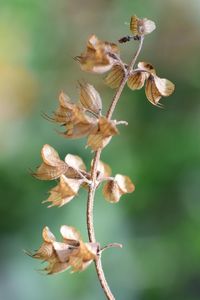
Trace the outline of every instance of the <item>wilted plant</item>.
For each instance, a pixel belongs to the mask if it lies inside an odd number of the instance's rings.
[[[87,42],[86,50],[79,56],[75,57],[83,71],[100,74],[109,72],[105,79],[105,83],[110,87],[116,89],[113,99],[106,114],[102,116],[102,103],[100,95],[93,86],[88,83],[79,83],[80,97],[77,103],[72,102],[68,95],[61,93],[59,97],[59,106],[51,117],[45,115],[46,118],[61,125],[66,130],[61,133],[65,138],[76,138],[87,137],[86,147],[90,147],[94,154],[91,164],[91,169],[87,171],[84,163],[81,158],[68,153],[63,161],[55,149],[49,145],[45,144],[42,149],[41,154],[43,162],[35,171],[34,176],[42,180],[59,180],[56,186],[50,190],[48,199],[44,201],[49,203],[48,207],[65,205],[76,196],[80,188],[84,187],[88,190],[87,211],[87,227],[89,240],[88,244],[83,242],[80,235],[75,228],[65,225],[61,226],[62,243],[57,241],[47,226],[43,230],[43,242],[40,248],[34,254],[29,253],[32,257],[48,262],[44,270],[48,274],[54,274],[71,268],[72,272],[83,271],[94,260],[99,280],[107,299],[115,299],[106,280],[102,266],[101,259],[102,250],[115,246],[121,247],[121,245],[113,243],[103,247],[96,240],[93,222],[93,208],[96,189],[103,184],[103,194],[106,200],[112,203],[118,202],[123,194],[134,192],[135,187],[131,180],[128,176],[118,174],[112,177],[110,167],[100,160],[101,152],[111,140],[113,136],[119,134],[118,125],[123,124],[127,125],[127,122],[113,120],[112,116],[126,83],[131,90],[141,89],[145,85],[146,98],[155,106],[162,106],[159,102],[162,97],[169,96],[174,90],[174,84],[168,80],[158,77],[154,68],[149,62],[139,62],[137,67],[135,67],[136,62],[142,48],[145,36],[153,31],[156,27],[153,21],[146,19],[140,19],[133,15],[130,22],[130,29],[132,34],[119,39],[120,44],[131,40],[138,41],[139,45],[129,65],[121,60],[118,46],[113,43],[101,41],[94,35],[90,36]]]

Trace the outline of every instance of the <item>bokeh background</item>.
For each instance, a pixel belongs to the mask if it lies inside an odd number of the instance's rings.
[[[155,20],[158,29],[146,38],[140,58],[154,64],[159,75],[170,79],[176,83],[176,93],[170,97],[162,100],[165,109],[154,108],[144,97],[144,90],[133,92],[126,88],[115,113],[115,118],[129,121],[129,126],[120,128],[121,135],[113,139],[111,144],[104,150],[102,159],[112,167],[114,173],[128,174],[136,185],[136,190],[133,194],[123,197],[117,205],[108,204],[98,192],[95,205],[95,224],[97,236],[102,245],[112,242],[119,242],[125,245],[123,249],[111,249],[104,253],[103,260],[106,276],[118,300],[200,300],[200,294],[200,136],[199,132],[200,124],[200,82],[199,78],[200,54],[199,32],[200,26],[200,0],[172,0],[165,1],[157,0],[84,0],[46,0],[1,0],[0,5],[0,204],[1,213],[0,222],[1,241],[0,246],[0,299],[5,300],[41,300],[67,299],[86,300],[104,298],[96,277],[94,266],[79,274],[70,274],[66,272],[53,277],[41,275],[37,270],[41,268],[40,262],[31,259],[23,253],[22,249],[37,249],[41,242],[41,229],[47,224],[58,237],[60,225],[65,224],[76,226],[87,241],[85,220],[86,192],[84,191],[69,204],[61,209],[56,208],[48,209],[40,202],[47,198],[47,191],[56,184],[36,180],[29,175],[29,168],[34,169],[40,164],[40,151],[43,144],[48,143],[57,149],[62,158],[68,153],[80,155],[89,166],[92,153],[84,148],[85,140],[71,141],[62,138],[56,134],[57,127],[40,117],[42,112],[50,113],[56,108],[59,92],[63,90],[76,100],[78,96],[77,81],[83,78],[93,84],[101,93],[106,110],[114,92],[104,85],[102,76],[82,73],[73,58],[84,50],[86,38],[93,32],[102,39],[114,41],[128,33],[127,23],[133,14]],[[121,46],[122,57],[128,62],[137,45],[133,43]]]

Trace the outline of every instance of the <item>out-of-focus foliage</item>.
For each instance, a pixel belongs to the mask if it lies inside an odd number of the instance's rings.
[[[34,270],[42,268],[37,262],[23,255],[22,249],[33,249],[41,244],[41,230],[47,224],[57,235],[61,224],[73,225],[81,232],[84,241],[87,241],[85,218],[86,191],[81,192],[72,202],[60,209],[55,207],[48,210],[41,202],[47,197],[46,192],[53,187],[51,183],[39,181],[29,175],[29,168],[34,169],[40,164],[40,150],[44,144],[49,144],[56,148],[63,158],[68,152],[81,156],[89,168],[91,157],[90,149],[84,149],[86,141],[66,140],[55,133],[57,126],[46,121],[41,117],[41,112],[50,113],[55,110],[58,96],[61,90],[77,99],[76,80],[85,79],[101,92],[104,112],[114,92],[106,87],[102,78],[94,74],[84,74],[72,59],[84,50],[87,37],[94,33],[100,38],[114,42],[128,33],[130,16],[135,14],[155,21],[157,28],[152,34],[146,37],[140,60],[149,61],[155,66],[159,76],[163,75],[175,82],[177,91],[167,99],[162,99],[165,109],[154,108],[145,98],[144,90],[133,92],[126,87],[114,117],[129,121],[129,127],[120,128],[120,135],[115,137],[105,150],[102,159],[112,167],[113,173],[127,174],[137,187],[133,194],[124,195],[119,203],[114,205],[103,200],[101,190],[97,195],[95,210],[95,224],[98,238],[102,245],[112,242],[124,243],[124,249],[111,249],[103,254],[103,262],[109,282],[118,299],[136,300],[196,300],[200,298],[199,280],[200,276],[200,199],[199,195],[200,161],[200,104],[199,57],[200,49],[199,36],[200,4],[199,0],[172,0],[166,1],[126,0],[78,1],[1,0],[0,5],[0,174],[1,197],[0,206],[1,253],[0,299],[9,300],[61,299],[75,299],[79,300],[102,299],[102,295],[93,266],[79,274],[62,273],[56,276],[44,276]],[[128,62],[136,46],[133,42],[120,46],[122,58]]]

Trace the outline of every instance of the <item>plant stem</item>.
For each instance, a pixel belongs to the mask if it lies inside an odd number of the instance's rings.
[[[91,176],[92,182],[89,188],[87,206],[87,225],[89,240],[90,242],[95,243],[96,241],[94,226],[93,221],[93,215],[94,201],[95,193],[97,185],[96,181],[97,173],[97,169],[101,154],[102,150],[103,149],[100,149],[95,152],[91,172]],[[129,66],[126,74],[122,80],[119,87],[116,92],[110,105],[110,106],[106,115],[107,119],[111,119],[116,106],[119,100],[124,87],[128,79],[130,73],[134,66],[142,48],[144,38],[142,36],[140,41],[139,46]],[[99,254],[99,255],[95,260],[95,264],[97,275],[98,275],[99,281],[106,296],[108,300],[115,300],[115,298],[110,289],[105,277],[101,261],[101,254]]]
[[[128,79],[130,73],[134,66],[139,55],[143,45],[144,38],[142,35],[139,46],[128,68],[127,72],[122,81],[114,96],[111,104],[109,108],[106,117],[110,120],[112,116],[116,106],[118,102],[124,87]]]

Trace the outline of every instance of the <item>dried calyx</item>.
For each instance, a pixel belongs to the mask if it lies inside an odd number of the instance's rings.
[[[62,238],[62,242],[57,242],[55,237],[48,227],[44,227],[42,235],[43,237],[43,242],[39,249],[33,254],[31,253],[27,253],[32,257],[43,261],[48,263],[46,267],[42,270],[48,274],[52,274],[59,273],[71,268],[71,272],[76,272],[85,270],[91,263],[96,257],[98,252],[99,247],[98,243],[84,243],[82,240],[80,235],[74,227],[64,225],[60,227],[60,231]]]
[[[90,147],[94,151],[98,150],[99,148],[103,148],[107,145],[112,136],[119,134],[118,130],[116,126],[118,123],[114,120],[109,120],[105,117],[101,115],[102,105],[101,98],[99,94],[93,86],[87,83],[79,83],[80,91],[80,103],[73,103],[69,97],[62,92],[59,97],[59,106],[52,117],[47,117],[52,121],[61,124],[66,130],[65,132],[60,134],[67,138],[76,138],[87,137],[87,143],[86,147]]]
[[[130,25],[130,29],[134,36],[140,36],[149,34],[155,30],[156,28],[156,26],[154,22],[146,18],[140,19],[135,15],[131,17]]]
[[[41,164],[33,175],[37,178],[41,180],[52,180],[59,179],[59,183],[55,187],[50,190],[50,195],[47,200],[42,202],[49,202],[52,204],[48,207],[55,206],[62,206],[67,203],[71,201],[77,194],[81,185],[84,184],[88,184],[89,180],[89,174],[87,174],[85,166],[81,158],[75,155],[69,154],[65,156],[65,161],[61,160],[56,150],[52,146],[45,144],[41,151],[41,155],[44,162]]]
[[[156,26],[154,22],[146,18],[140,19],[135,15],[131,17],[130,24],[130,31],[132,32],[133,36],[128,35],[123,37],[118,40],[120,44],[121,43],[125,43],[128,42],[132,40],[140,40],[142,35],[143,36],[149,34],[156,29]]]
[[[117,174],[113,179],[109,179],[103,188],[103,194],[106,200],[112,203],[114,203],[119,202],[120,198],[123,194],[130,193],[132,193],[135,189],[135,187],[131,180],[128,176],[120,175],[122,174]]]
[[[49,191],[50,195],[43,203],[50,203],[48,207],[56,206],[60,207],[70,202],[78,193],[81,187],[88,188],[91,182],[91,169],[88,173],[86,170],[86,167],[82,159],[78,156],[70,154],[67,154],[64,160],[65,161],[61,160],[57,152],[54,148],[47,144],[43,146],[41,152],[42,160],[43,160],[42,164],[38,167],[36,171],[33,175],[37,178],[41,180],[53,180],[60,179],[56,186]],[[118,194],[122,195],[122,194],[130,192],[134,190],[133,187],[134,187],[130,180],[127,176],[118,175],[114,178],[110,178],[111,172],[111,168],[106,164],[101,161],[99,161],[97,169],[97,179],[96,186],[98,186],[104,181],[108,181],[108,187],[105,186],[103,192],[106,199],[111,202],[117,202],[120,200],[111,200],[114,198],[118,197]],[[116,188],[110,190],[109,188],[112,184],[112,180],[114,185],[117,184]],[[126,184],[127,188],[122,188],[123,180]],[[115,195],[117,190],[117,196]]]
[[[75,58],[79,63],[82,70],[85,71],[95,73],[100,73],[98,74],[104,73],[110,70],[114,64],[115,65],[118,62],[119,58],[119,50],[116,44],[99,40],[95,35],[91,35],[88,40],[85,52],[80,55],[81,56],[76,56]]]
[[[154,68],[150,63],[144,62],[139,62],[137,68],[130,71],[127,75],[127,83],[128,87],[132,90],[136,90],[140,89],[145,85],[145,93],[147,98],[153,105],[158,106],[163,106],[159,102],[162,97],[166,97],[171,95],[174,91],[175,87],[173,83],[167,79],[158,77]],[[112,88],[118,88],[122,79],[125,75],[124,68],[118,65],[113,67],[110,72],[105,79],[105,83]]]
[[[158,106],[160,101],[161,97],[166,97],[171,95],[174,91],[175,87],[173,83],[167,79],[158,77],[154,68],[151,64],[145,62],[141,62],[139,63],[138,64],[138,68],[132,71],[128,79],[127,83],[129,87],[133,90],[142,88],[146,81],[145,90],[146,96],[149,101],[154,105]]]

